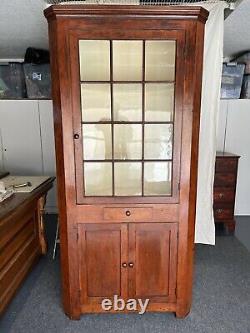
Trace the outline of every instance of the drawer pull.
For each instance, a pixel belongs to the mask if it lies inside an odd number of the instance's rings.
[[[131,268],[133,268],[134,267],[134,263],[131,262],[127,265]]]
[[[224,196],[224,194],[223,193],[219,193],[219,198],[223,198]]]
[[[128,209],[126,212],[126,216],[129,216],[127,217],[131,216],[131,213]]]
[[[127,267],[127,263],[123,262],[125,263],[122,263],[122,267],[125,268]]]
[[[217,213],[220,214],[223,212],[223,209],[217,209]]]

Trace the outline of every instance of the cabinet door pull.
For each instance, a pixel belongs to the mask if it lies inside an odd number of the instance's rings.
[[[223,198],[224,196],[224,194],[223,193],[219,193],[219,198]]]
[[[133,268],[134,267],[134,263],[131,262],[127,265],[131,268]]]
[[[222,209],[217,209],[217,211],[220,215],[223,211]]]
[[[127,267],[127,263],[123,262],[125,263],[122,263],[122,267],[125,268]]]
[[[79,134],[74,134],[74,139],[79,139]]]
[[[126,216],[131,216],[131,213],[128,209],[126,212]]]

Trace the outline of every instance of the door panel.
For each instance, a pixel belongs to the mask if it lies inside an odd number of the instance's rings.
[[[177,225],[174,223],[165,224],[161,223],[155,223],[141,224],[129,224],[129,297],[138,298],[149,298],[151,302],[167,302],[175,300],[176,273],[177,251]]]
[[[121,263],[127,261],[127,226],[118,224],[107,224],[103,225],[99,224],[84,224],[78,226],[79,240],[80,272],[81,304],[94,303],[100,303],[103,298],[111,298],[115,295],[126,297],[126,292],[127,278],[125,269],[123,276],[121,270]]]

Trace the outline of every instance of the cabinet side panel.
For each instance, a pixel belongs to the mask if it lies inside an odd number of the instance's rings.
[[[53,106],[56,156],[57,188],[58,207],[59,209],[60,235],[60,252],[62,276],[62,291],[64,310],[72,319],[79,319],[80,315],[79,288],[77,249],[76,251],[77,241],[77,230],[73,224],[75,220],[69,205],[67,200],[68,192],[68,187],[66,187],[66,183],[69,173],[74,169],[67,165],[68,159],[68,155],[65,148],[71,149],[66,142],[65,136],[71,135],[71,131],[65,128],[70,121],[66,121],[69,116],[70,108],[68,107],[69,101],[68,95],[63,93],[69,84],[64,80],[68,73],[65,65],[66,59],[67,46],[65,42],[65,21],[52,19],[49,23],[49,34],[51,55],[52,85]],[[70,201],[72,206],[74,201]],[[74,171],[71,176],[74,177]]]
[[[185,73],[184,105],[182,139],[182,154],[181,177],[180,202],[179,240],[178,257],[177,297],[177,309],[176,313],[178,317],[184,317],[189,313],[191,305],[192,295],[193,271],[194,239],[195,218],[196,206],[197,182],[198,153],[201,97],[202,75],[204,24],[200,22],[189,22],[187,26]]]

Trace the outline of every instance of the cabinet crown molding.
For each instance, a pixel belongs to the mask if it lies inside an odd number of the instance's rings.
[[[88,16],[89,14],[102,15],[106,15],[115,14],[121,16],[152,16],[157,16],[165,18],[180,19],[186,18],[194,20],[198,20],[205,23],[208,17],[209,13],[205,8],[198,6],[161,6],[119,5],[53,5],[44,10],[45,17],[49,20],[62,16],[67,15],[78,17]]]

